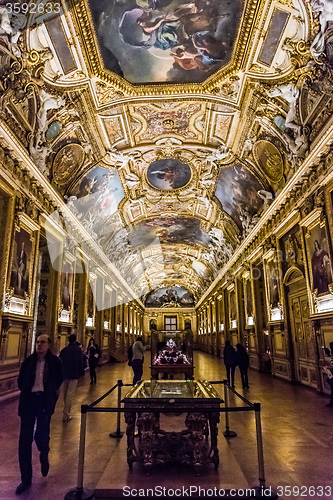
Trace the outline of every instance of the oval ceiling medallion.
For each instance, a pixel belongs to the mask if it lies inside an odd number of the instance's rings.
[[[169,159],[160,159],[155,161],[150,164],[147,170],[147,181],[154,187],[161,190],[168,190],[168,191],[182,188],[190,182],[192,175],[191,169],[189,165],[180,161],[181,160],[168,158]]]
[[[282,178],[284,169],[282,156],[276,146],[270,142],[265,140],[259,140],[254,146],[253,153],[255,158],[257,162],[264,172],[272,182],[279,182]]]
[[[70,178],[72,174],[78,170],[82,166],[85,156],[84,148],[80,145],[75,143],[66,145],[59,150],[56,155],[53,162],[53,176],[54,180],[58,185],[62,185],[66,183]]]

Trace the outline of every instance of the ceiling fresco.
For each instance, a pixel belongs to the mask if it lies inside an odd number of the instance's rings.
[[[81,226],[92,247],[98,247],[108,262],[114,266],[139,299],[156,290],[179,290],[182,286],[197,300],[212,282],[307,157],[310,143],[323,126],[313,108],[325,110],[331,94],[332,82],[322,69],[333,65],[333,34],[324,24],[326,12],[320,10],[313,0],[246,1],[196,0],[191,3],[175,0],[64,0],[61,15],[29,13],[21,26],[14,14],[8,17],[9,26],[2,36],[6,49],[0,56],[4,85],[0,101],[1,111],[20,139],[35,166],[64,200],[63,215],[59,207],[55,218],[78,245]],[[65,213],[69,209],[75,217],[77,228],[67,223]]]
[[[188,164],[180,162],[179,160],[170,158],[171,159],[162,159],[152,162],[149,166],[147,172],[147,179],[150,184],[157,189],[170,191],[171,190],[182,188],[188,184],[192,176],[191,169]]]
[[[123,199],[124,195],[117,171],[114,169],[107,169],[100,167],[95,167],[88,173],[70,190],[70,194],[67,199],[67,206],[77,217],[81,221],[85,228],[93,234],[98,241],[101,238],[104,224],[117,210],[119,202]]]
[[[263,205],[263,199],[259,197],[258,192],[264,188],[252,173],[246,168],[239,164],[233,166],[221,169],[216,187],[215,195],[220,201],[224,210],[232,217],[239,227],[242,227],[242,223],[244,219],[253,216]]]
[[[165,307],[167,306],[172,307],[194,307],[195,301],[193,294],[183,287],[171,287],[169,288],[163,287],[149,293],[145,298],[145,307]]]
[[[130,240],[132,246],[147,245],[151,240],[153,233],[158,238],[161,243],[182,243],[186,245],[198,245],[207,246],[212,242],[207,232],[202,229],[200,220],[195,218],[173,217],[165,217],[163,218],[157,218],[140,223],[138,227],[135,228]]]
[[[237,33],[243,5],[241,0],[231,2],[224,0],[200,0],[190,3],[179,0],[145,0],[101,1],[97,2],[90,0],[89,5],[105,68],[133,83],[173,82],[177,83],[194,82],[201,82],[229,62]]]

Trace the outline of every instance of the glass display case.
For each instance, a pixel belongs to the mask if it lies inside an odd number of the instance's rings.
[[[151,331],[151,377],[155,379],[163,378],[168,379],[180,378],[183,374],[185,379],[192,379],[194,370],[193,363],[193,337],[191,329],[182,331]]]
[[[219,408],[223,401],[215,389],[208,381],[182,380],[153,380],[139,382],[127,393],[123,400],[125,412],[125,420],[127,424],[127,461],[130,468],[134,462],[139,462],[143,465],[145,472],[149,473],[154,465],[176,462],[192,465],[196,475],[200,475],[204,466],[208,463],[213,463],[217,469],[219,462],[219,454],[217,446],[217,427],[220,417]],[[136,427],[139,432],[135,434]]]

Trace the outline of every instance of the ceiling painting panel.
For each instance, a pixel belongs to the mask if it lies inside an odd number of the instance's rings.
[[[136,246],[147,246],[152,239],[158,238],[161,244],[165,244],[170,243],[174,244],[199,245],[207,246],[212,242],[207,232],[202,229],[200,220],[188,217],[165,217],[163,218],[159,218],[149,219],[136,226],[130,238],[131,245]]]
[[[242,223],[244,219],[249,216],[253,216],[263,206],[263,200],[259,197],[258,193],[263,187],[252,173],[246,168],[239,163],[231,167],[221,168],[216,188],[215,194],[221,203],[223,208],[234,220],[240,228],[244,227]]]
[[[151,2],[145,0],[101,1],[97,2],[90,0],[89,5],[100,50],[105,68],[133,83],[171,83],[202,82],[230,61],[243,9],[243,1],[228,2],[224,0],[200,0],[190,3],[179,0],[158,0]]]
[[[120,181],[116,169],[106,169],[98,166],[94,168],[72,187],[69,193],[67,205],[78,218],[87,230],[94,234],[95,238],[100,242],[105,237],[103,224],[117,211],[118,206],[124,195]]]
[[[147,295],[145,299],[145,307],[163,307],[167,306],[172,307],[194,307],[195,303],[195,300],[193,295],[190,291],[183,287],[172,287],[168,288],[162,287],[157,290],[154,290]]]
[[[45,20],[45,26],[49,35],[56,52],[58,58],[62,69],[65,75],[75,70],[77,67],[66,36],[63,25],[61,21],[59,16],[53,16]]]
[[[152,186],[163,191],[169,191],[182,188],[188,184],[192,176],[191,169],[188,164],[184,163],[177,159],[159,159],[150,164],[147,171],[147,180]]]

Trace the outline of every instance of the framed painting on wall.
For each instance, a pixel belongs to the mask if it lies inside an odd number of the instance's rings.
[[[62,271],[60,275],[59,302],[59,315],[58,320],[67,323],[72,322],[73,318],[74,296],[74,292],[75,286],[74,281],[75,257],[67,252],[65,252],[64,260],[62,266]]]
[[[325,192],[325,205],[327,216],[328,224],[330,232],[331,242],[333,242],[333,181],[331,181],[328,185]]]
[[[281,298],[281,272],[278,263],[274,257],[265,260],[264,271],[265,269],[265,278],[266,300],[268,308],[268,315],[269,321],[281,321],[284,317],[283,312],[283,308]]]
[[[249,327],[254,325],[254,313],[253,300],[251,282],[251,278],[246,278],[248,279],[244,279],[243,284],[244,299],[245,307],[245,312],[246,326]]]
[[[32,299],[34,292],[36,277],[36,251],[39,238],[39,226],[27,216],[24,214],[20,214],[15,225],[13,241],[12,242],[11,255],[5,304],[5,311],[12,312],[24,315],[31,315],[33,306]]]
[[[91,273],[89,275],[89,279],[87,285],[87,300],[86,305],[87,303],[86,322],[86,326],[90,327],[94,327],[95,325],[95,305],[96,287],[97,285],[95,276]]]
[[[104,300],[103,321],[103,329],[108,331],[111,327],[111,315],[112,295],[112,290],[108,285],[105,287],[104,294]]]
[[[221,292],[217,297],[218,317],[217,322],[218,320],[218,326],[217,324],[218,331],[223,333],[225,329],[225,312],[224,295],[224,291],[221,291]]]
[[[64,310],[70,311],[72,305],[73,299],[73,264],[65,261],[61,275],[61,296],[60,300]]]
[[[31,234],[25,230],[21,228],[15,231],[11,272],[10,281],[10,287],[14,289],[14,295],[21,297],[25,297],[25,293],[28,294],[31,286],[32,270],[32,257],[33,241],[31,238]]]
[[[233,289],[231,290],[230,290],[228,295],[229,311],[229,321],[230,329],[236,329],[237,327],[237,311],[236,294],[234,289]]]
[[[325,221],[318,221],[307,228],[307,232],[305,237],[308,260],[308,267],[311,290],[316,292],[317,295],[321,295],[330,293],[329,289],[332,282],[332,258],[328,238],[328,234]]]

